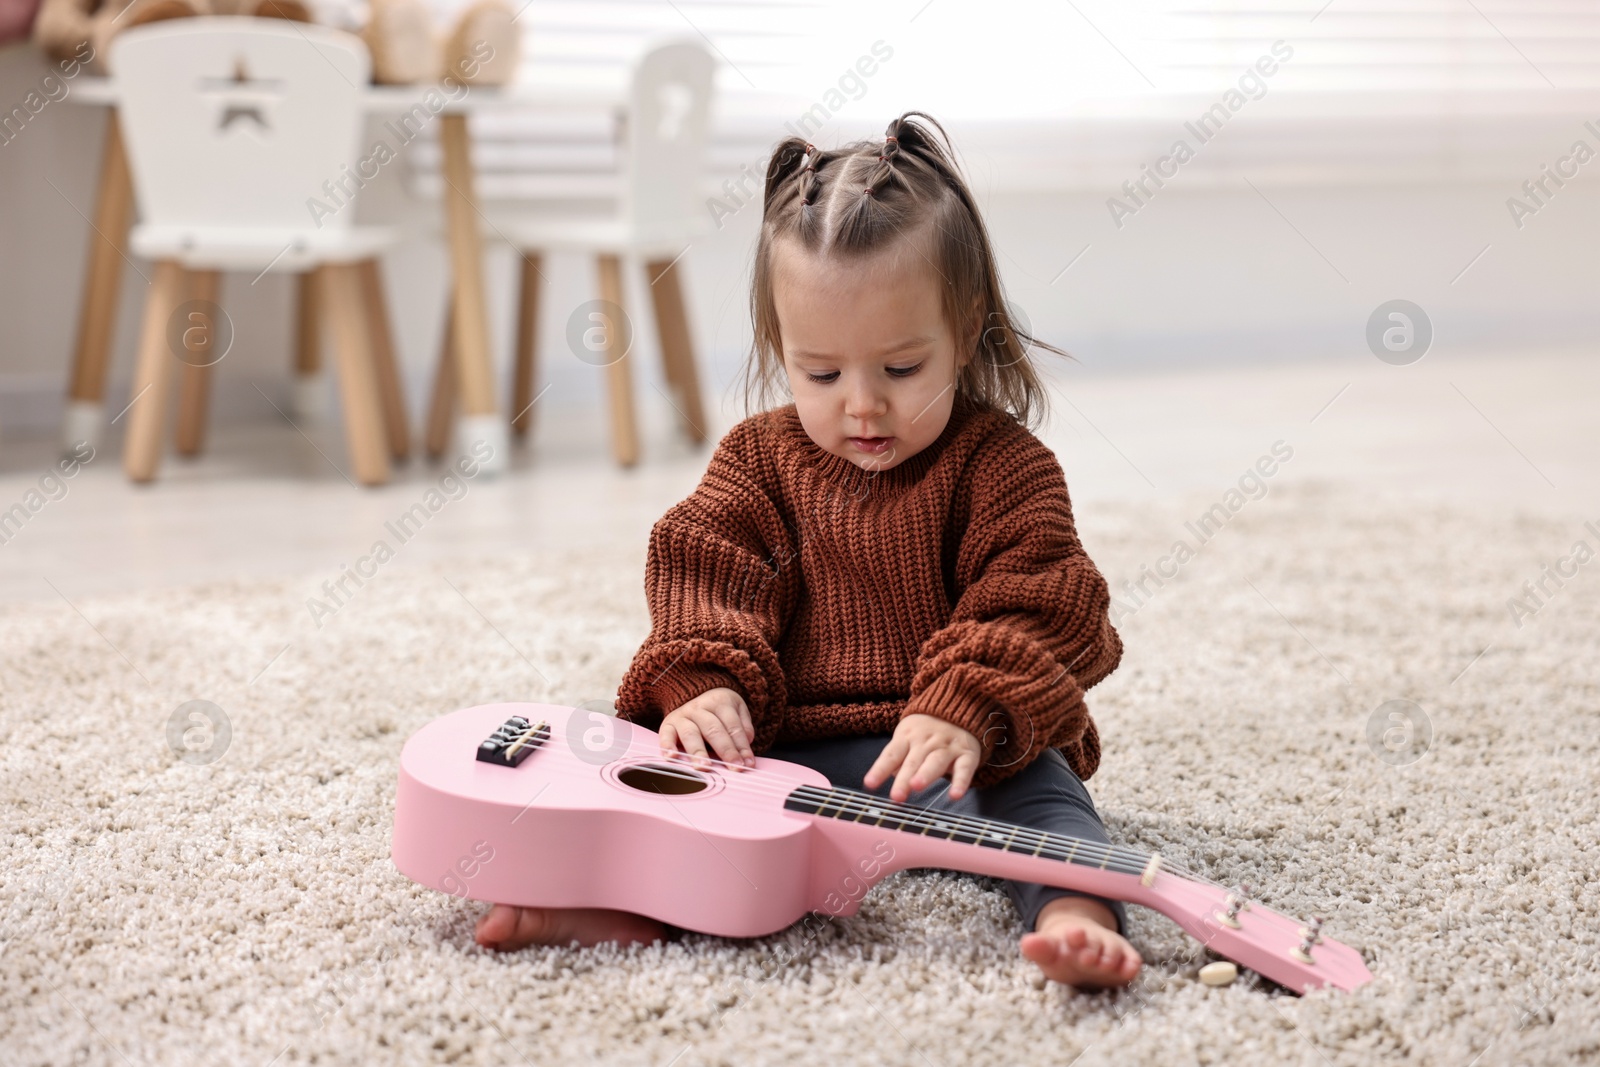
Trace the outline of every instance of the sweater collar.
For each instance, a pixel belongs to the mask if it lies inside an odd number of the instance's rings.
[[[796,405],[792,402],[775,411],[777,428],[787,451],[798,459],[800,465],[815,472],[822,480],[844,485],[865,485],[869,492],[891,492],[917,483],[954,439],[981,414],[982,409],[964,397],[958,396],[944,430],[932,443],[912,457],[886,470],[872,471],[820,447],[809,437],[799,419]]]

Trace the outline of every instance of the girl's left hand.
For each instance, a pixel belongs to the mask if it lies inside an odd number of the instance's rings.
[[[965,793],[980,762],[982,753],[981,745],[973,734],[943,719],[914,712],[901,718],[892,737],[864,778],[866,789],[875,790],[890,774],[897,774],[889,796],[894,802],[904,802],[912,793],[923,789],[948,771],[951,782],[950,797],[957,800]]]

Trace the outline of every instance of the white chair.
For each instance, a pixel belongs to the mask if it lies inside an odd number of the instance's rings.
[[[684,428],[692,442],[703,442],[707,435],[698,374],[677,265],[695,238],[711,228],[703,191],[714,66],[713,58],[698,40],[674,40],[647,49],[633,70],[622,147],[622,194],[614,214],[596,217],[510,217],[494,227],[521,251],[518,322],[511,407],[513,432],[524,437],[532,426],[540,268],[543,251],[576,250],[597,255],[600,298],[621,311],[624,307],[621,261],[626,256],[643,264],[652,296],[665,374]],[[629,359],[619,342],[623,329],[598,308],[582,335],[593,340],[594,363],[606,366],[614,456],[624,467],[638,461],[638,442]],[[454,405],[454,385],[447,323],[429,417],[428,448],[436,453],[445,447]]]
[[[122,126],[141,221],[130,234],[131,249],[157,263],[144,314],[124,457],[125,471],[136,482],[153,480],[159,465],[170,369],[181,362],[183,379],[177,442],[180,451],[197,452],[203,435],[209,367],[225,355],[210,344],[227,330],[202,304],[180,309],[189,299],[214,303],[219,271],[315,273],[318,303],[333,326],[348,450],[356,479],[371,486],[389,479],[389,452],[405,454],[404,414],[375,257],[396,238],[390,229],[353,226],[354,205],[328,189],[355,189],[346,172],[359,158],[363,90],[370,78],[369,51],[355,35],[315,25],[245,17],[202,17],[149,24],[121,33],[110,46]]]

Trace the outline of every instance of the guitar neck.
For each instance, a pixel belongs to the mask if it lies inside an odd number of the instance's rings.
[[[1159,855],[1029,828],[1010,823],[919,808],[850,789],[802,786],[789,793],[783,808],[811,817],[822,844],[814,853],[813,910],[853,915],[868,887],[895,870],[936,867],[1059,887],[1146,906],[1164,914],[1206,946],[1298,992],[1327,984],[1349,991],[1373,979],[1359,952],[1319,933],[1320,919],[1307,927],[1262,905],[1235,900],[1223,888],[1166,871]]]
[[[1041,831],[1006,822],[940,812],[888,800],[856,790],[801,785],[787,796],[784,808],[815,817],[820,831],[846,850],[886,833],[896,855],[887,870],[936,865],[996,877],[1017,878],[1128,899],[1124,894],[1157,872],[1160,857],[1090,840]]]

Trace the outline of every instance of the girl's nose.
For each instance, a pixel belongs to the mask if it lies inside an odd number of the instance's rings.
[[[845,412],[848,416],[856,418],[867,418],[880,415],[886,411],[887,405],[882,395],[871,382],[857,378],[847,394],[845,405]]]

